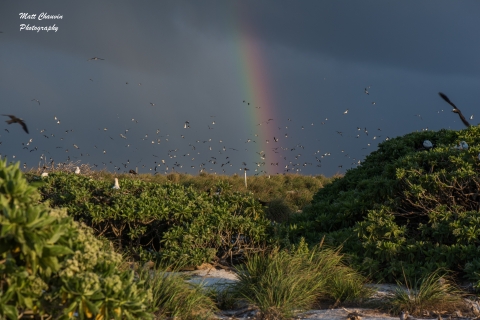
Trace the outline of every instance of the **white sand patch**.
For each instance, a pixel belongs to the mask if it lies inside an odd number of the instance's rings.
[[[190,271],[184,273],[193,277],[187,281],[191,283],[201,284],[205,287],[209,288],[213,288],[217,290],[222,290],[226,286],[238,281],[237,274],[234,272],[221,269],[210,268],[210,269]]]

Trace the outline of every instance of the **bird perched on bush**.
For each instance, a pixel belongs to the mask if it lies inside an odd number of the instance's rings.
[[[456,146],[453,148],[460,150],[468,150],[468,145],[465,141],[461,141],[458,146]]]
[[[423,143],[423,147],[427,149],[429,149],[433,148],[433,145],[431,141],[427,140],[426,139]]]
[[[115,178],[114,186],[111,188],[116,189],[120,189],[119,182],[118,183],[118,178]]]
[[[80,174],[80,168],[77,166],[75,170],[75,174]]]

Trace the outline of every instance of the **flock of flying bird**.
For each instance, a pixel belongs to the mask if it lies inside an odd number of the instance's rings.
[[[208,171],[216,173],[226,172],[225,168],[232,167],[245,171],[254,170],[256,175],[263,173],[270,174],[273,170],[275,173],[286,172],[299,173],[303,167],[315,165],[311,162],[300,160],[305,146],[299,143],[295,145],[287,146],[278,144],[280,137],[289,138],[289,132],[284,132],[265,141],[271,148],[270,152],[261,151],[257,153],[259,158],[258,162],[248,163],[247,160],[237,156],[245,153],[239,148],[227,148],[223,139],[218,140],[221,148],[212,145],[213,139],[196,139],[188,144],[189,150],[182,155],[194,161],[203,151],[212,152],[218,152],[221,156],[211,156],[196,162],[191,168],[201,172]],[[181,171],[185,163],[179,163],[180,154],[178,154],[178,148],[168,150],[167,155],[163,160],[157,155],[153,154],[154,160],[150,165],[141,162],[131,163],[129,159],[120,163],[108,162],[101,161],[105,167],[111,165],[118,171],[122,170],[135,174],[138,170],[138,164],[154,173],[166,173],[174,171]],[[153,138],[146,133],[141,140],[150,142],[154,145],[160,145],[162,141],[168,142],[171,136],[167,134],[159,136],[160,130],[156,129],[156,134]],[[20,125],[25,132],[29,134],[28,126],[23,119],[11,114],[3,114],[10,118],[6,123]],[[453,104],[445,94],[439,93],[442,98],[453,107],[452,112],[457,113],[464,124],[468,127],[470,125],[459,109]],[[328,152],[322,153],[317,149],[313,154],[317,167],[321,167],[322,160],[332,154]],[[257,124],[259,126],[278,126],[278,130],[285,130],[290,126],[280,127],[270,118]],[[255,143],[261,138],[258,133],[244,140],[244,143]],[[42,154],[40,160],[44,162],[44,168],[48,162],[52,166],[56,161],[51,156],[47,163],[47,155]],[[357,127],[356,139],[362,134],[369,135],[367,128]],[[215,116],[211,116],[211,121],[208,125],[208,130],[215,129]],[[122,140],[127,140],[127,136],[132,127],[119,134]],[[183,130],[191,129],[191,121],[184,121]],[[44,137],[49,139],[56,136],[53,134],[47,135],[43,128],[40,132]],[[24,149],[28,149],[33,139],[31,139],[26,143],[22,143]],[[80,152],[80,161],[84,161],[86,156],[91,154]],[[352,165],[359,165],[361,161],[352,157]],[[86,61],[100,61],[106,59],[94,57]],[[369,86],[364,89],[364,94],[370,95]],[[64,164],[74,161],[68,155]],[[41,105],[40,101],[34,97],[31,101]],[[423,147],[432,148],[427,140]],[[250,102],[243,100],[246,107],[250,107]],[[186,139],[187,133],[180,135],[181,139]],[[287,153],[294,153],[293,158],[287,157]],[[138,124],[138,120],[131,118],[132,123]],[[343,131],[336,131],[337,134],[343,137]],[[60,120],[55,116],[55,123],[60,124]],[[72,144],[75,149],[80,149],[77,144]],[[103,154],[108,153],[106,149],[101,148]],[[349,111],[347,108],[342,114],[347,115]],[[321,122],[322,126],[327,122],[328,118]],[[107,132],[108,128],[99,129],[100,131]],[[66,135],[74,130],[65,130]],[[382,137],[374,135],[372,140]],[[55,147],[62,150],[65,145]],[[154,107],[156,103],[150,102],[150,106]],[[30,150],[30,152],[37,151],[37,147]],[[136,170],[129,169],[133,166],[137,166]],[[132,144],[128,143],[125,147],[129,148]],[[109,139],[114,140],[112,136],[108,135]],[[301,126],[302,131],[307,126]],[[234,157],[231,152],[237,152]],[[289,118],[288,123],[294,121]],[[94,163],[95,168],[100,165]],[[343,155],[348,158],[348,153]],[[24,163],[24,169],[28,164]],[[340,169],[344,165],[338,165]],[[93,147],[98,150],[97,145]],[[372,101],[372,105],[377,104]],[[68,149],[63,150],[68,153]],[[368,142],[367,146],[372,145]],[[74,159],[78,158],[71,155]],[[267,154],[270,155],[267,160]],[[276,159],[272,158],[278,156]]]

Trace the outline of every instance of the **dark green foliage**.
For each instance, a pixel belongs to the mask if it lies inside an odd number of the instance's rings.
[[[333,245],[343,244],[343,251],[349,254],[352,263],[377,279],[392,281],[401,277],[404,269],[407,278],[418,278],[441,267],[456,271],[479,285],[480,227],[480,182],[479,175],[480,127],[472,127],[460,131],[442,130],[438,132],[421,132],[413,133],[381,143],[377,151],[371,153],[359,167],[347,171],[344,177],[337,179],[316,193],[310,206],[306,207],[303,213],[292,217],[290,226],[282,231],[294,242],[301,237],[305,237],[309,243],[315,243],[324,236],[326,243]],[[435,146],[432,150],[422,149],[422,142],[428,138]],[[469,144],[468,151],[454,148],[463,140]]]
[[[268,219],[277,223],[288,223],[291,212],[291,209],[287,206],[283,200],[284,199],[273,199],[272,201],[268,202],[267,206],[264,210],[266,215]]]
[[[175,263],[176,266],[199,265],[204,262],[218,261],[222,263],[243,257],[246,252],[261,250],[266,238],[269,222],[264,216],[262,207],[252,196],[229,191],[229,184],[220,183],[214,188],[221,190],[220,194],[199,192],[192,187],[186,187],[172,183],[160,184],[131,179],[119,179],[120,190],[112,189],[112,182],[97,180],[81,175],[60,173],[51,173],[40,190],[45,200],[50,200],[50,205],[67,208],[70,215],[92,227],[99,234],[117,243],[121,248],[128,249],[131,253],[142,255],[149,252],[151,257],[156,255],[165,263]],[[177,180],[173,174],[171,179]]]
[[[98,319],[137,319],[152,318],[147,308],[149,302],[147,292],[141,289],[142,283],[133,281],[133,272],[129,271],[122,272],[118,268],[121,262],[121,255],[105,249],[105,245],[94,237],[90,231],[76,223],[61,210],[52,210],[45,205],[39,203],[40,196],[36,189],[28,184],[18,166],[6,166],[6,161],[0,161],[0,202],[2,211],[0,217],[0,319],[18,319],[21,315],[35,314],[56,319],[69,319],[76,313],[80,319],[90,318],[98,314]]]

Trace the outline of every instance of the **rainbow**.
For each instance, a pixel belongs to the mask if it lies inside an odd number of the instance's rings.
[[[259,169],[264,170],[269,174],[273,174],[283,172],[283,167],[279,166],[272,166],[271,163],[280,162],[281,157],[272,149],[281,145],[274,142],[274,137],[279,138],[279,132],[275,129],[278,127],[275,122],[275,105],[268,77],[268,65],[265,61],[264,55],[262,51],[261,44],[254,35],[253,24],[249,21],[245,5],[240,1],[236,1],[237,5],[233,8],[236,18],[236,26],[235,30],[236,38],[236,51],[240,53],[238,56],[239,61],[241,81],[244,87],[245,101],[251,103],[246,108],[248,115],[250,128],[253,137],[255,132],[259,136],[253,138],[256,142],[257,153],[252,152],[252,162],[265,162],[265,165]],[[261,159],[258,153],[264,154],[265,159]],[[267,125],[268,119],[274,119],[271,123]],[[277,152],[282,151],[279,147]]]

